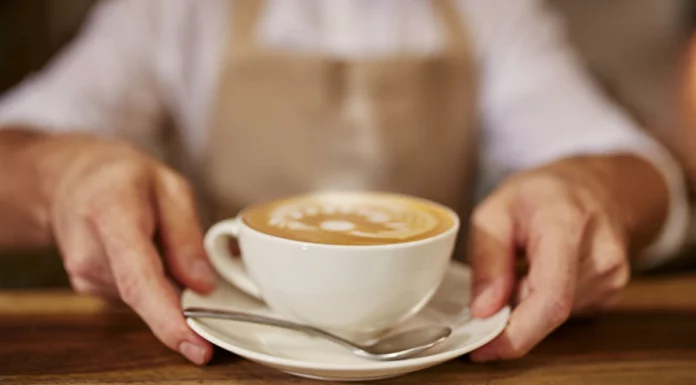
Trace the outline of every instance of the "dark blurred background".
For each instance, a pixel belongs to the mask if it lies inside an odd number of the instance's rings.
[[[547,0],[567,18],[569,35],[588,66],[611,96],[621,103],[647,128],[679,156],[674,131],[678,124],[677,102],[680,68],[687,42],[696,20],[696,0]],[[76,34],[90,7],[97,0],[0,0],[0,93],[12,87],[29,74],[38,70],[65,44]],[[35,252],[19,255],[12,253],[0,253],[0,288],[65,285],[67,281],[61,267],[59,257],[53,252]]]
[[[76,33],[94,0],[0,0],[0,93],[19,81],[30,72],[38,70],[64,44]]]

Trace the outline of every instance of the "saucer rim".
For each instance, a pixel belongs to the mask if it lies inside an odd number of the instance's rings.
[[[488,343],[501,334],[509,322],[511,310],[510,306],[506,306],[488,318],[499,317],[505,318],[501,323],[483,338],[479,338],[474,344],[467,344],[461,347],[438,353],[395,361],[374,361],[366,360],[360,363],[342,363],[342,364],[315,362],[309,360],[280,357],[265,353],[256,352],[224,340],[207,331],[208,327],[193,318],[188,318],[187,323],[195,332],[208,341],[228,351],[253,361],[275,365],[283,367],[282,371],[296,369],[308,369],[330,371],[351,371],[397,369],[407,369],[411,367],[443,362],[462,356]],[[451,261],[449,268],[467,270],[467,274],[471,272],[470,267],[457,261]],[[196,294],[187,289],[183,293],[181,300],[183,302],[185,297]],[[291,330],[286,332],[293,333]]]

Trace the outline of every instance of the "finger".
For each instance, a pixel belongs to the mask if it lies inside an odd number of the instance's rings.
[[[485,346],[472,353],[471,358],[476,361],[487,361],[497,359],[508,359],[521,357],[553,330],[566,320],[571,311],[577,271],[578,257],[581,235],[584,230],[586,220],[577,212],[560,207],[547,210],[540,215],[529,219],[528,228],[528,243],[526,249],[531,262],[528,280],[529,293],[525,300],[513,311],[507,328],[500,336]]]
[[[620,300],[623,290],[627,285],[630,279],[630,268],[628,264],[624,264],[609,274],[598,276],[593,280],[585,283],[585,289],[582,294],[577,294],[573,310],[573,314],[581,314],[596,311],[606,310],[614,306]]]
[[[529,297],[530,293],[530,285],[528,277],[524,277],[519,281],[515,295],[513,305],[516,306],[525,301]]]
[[[87,219],[72,213],[54,215],[55,221],[54,232],[61,255],[64,261],[64,266],[71,280],[78,278],[82,281],[104,288],[99,290],[109,293],[117,292],[115,284],[106,253],[98,237],[95,233]],[[80,292],[80,288],[87,287],[83,284],[72,285],[76,291]]]
[[[589,244],[587,254],[582,258],[575,299],[574,313],[586,312],[595,309],[603,309],[616,302],[614,298],[618,298],[620,293],[628,283],[630,276],[630,268],[627,260],[626,249],[626,243],[612,225],[607,221],[599,221],[595,220],[591,228],[587,239]]]
[[[95,283],[83,278],[75,276],[77,277],[70,277],[71,287],[79,294],[110,299],[118,299],[119,295],[118,291],[114,285],[106,285]]]
[[[594,258],[596,245],[598,236],[601,238],[603,234],[602,227],[597,218],[592,218],[586,229],[587,237],[583,239],[583,243],[580,248],[578,269],[574,300],[574,304],[573,313],[579,307],[584,306],[583,301],[596,296],[597,291],[601,289],[596,285],[599,283],[598,278],[596,262]]]
[[[167,346],[180,352],[195,364],[202,364],[208,361],[212,354],[212,346],[189,329],[183,317],[178,297],[165,277],[161,261],[151,240],[151,231],[150,226],[152,211],[147,203],[148,198],[134,194],[122,195],[120,202],[108,205],[95,218],[95,227],[104,243],[121,297],[148,325],[155,335]]]
[[[161,175],[156,186],[156,199],[160,236],[164,249],[164,255],[171,273],[180,282],[196,291],[203,292],[208,292],[215,288],[216,278],[208,261],[203,246],[203,238],[198,217],[196,213],[194,196],[187,182],[174,173],[167,171]]]
[[[473,272],[473,290],[471,307],[472,313],[475,317],[488,317],[502,308],[507,302],[513,289],[515,280],[514,271],[514,248],[513,227],[510,214],[502,197],[497,195],[476,210],[472,217],[471,244],[471,253]]]

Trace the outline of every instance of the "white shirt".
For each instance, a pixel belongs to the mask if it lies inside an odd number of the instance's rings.
[[[110,136],[124,137],[154,149],[162,119],[169,114],[180,129],[193,163],[201,159],[211,105],[214,101],[218,74],[232,10],[228,0],[109,0],[97,6],[82,34],[42,72],[30,77],[0,100],[0,124],[25,124],[55,131],[82,130]],[[471,34],[479,73],[479,110],[484,149],[482,191],[486,191],[510,173],[572,155],[622,152],[640,155],[656,166],[668,183],[671,205],[662,231],[645,253],[643,264],[652,266],[671,256],[684,242],[688,221],[688,207],[681,169],[668,152],[645,134],[599,91],[563,38],[561,20],[544,6],[543,0],[455,0]],[[430,2],[419,0],[268,0],[257,33],[263,43],[298,52],[314,51],[346,58],[404,53],[437,53],[444,39]]]

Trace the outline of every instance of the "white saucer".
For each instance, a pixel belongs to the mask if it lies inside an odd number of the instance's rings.
[[[321,339],[282,329],[232,321],[205,319],[189,319],[188,323],[199,335],[218,346],[255,362],[298,376],[324,380],[357,381],[380,379],[398,376],[436,365],[465,354],[487,343],[497,336],[506,326],[510,312],[508,306],[488,319],[470,319],[468,308],[470,293],[470,268],[460,263],[453,261],[442,285],[430,303],[422,312],[398,327],[395,331],[431,324],[444,324],[453,328],[453,333],[445,342],[416,357],[398,361],[382,362],[372,361],[354,356],[346,349]],[[264,304],[246,295],[231,285],[221,282],[216,290],[208,296],[202,296],[186,289],[182,298],[182,307],[209,307],[251,312],[278,317]]]

